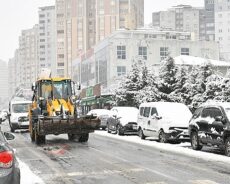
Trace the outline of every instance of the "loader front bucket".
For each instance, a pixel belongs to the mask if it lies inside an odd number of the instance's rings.
[[[88,133],[93,132],[100,126],[100,122],[99,118],[92,116],[83,116],[79,118],[69,117],[66,118],[66,119],[59,117],[41,117],[38,119],[38,123],[39,133],[41,135],[55,134],[55,135],[68,133],[69,134]]]

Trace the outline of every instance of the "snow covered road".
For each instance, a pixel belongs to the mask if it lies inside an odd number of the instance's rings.
[[[174,153],[175,154],[181,154],[192,157],[197,158],[199,158],[208,161],[221,162],[230,164],[230,158],[225,156],[218,148],[214,149],[209,147],[207,148],[204,147],[203,150],[199,151],[192,150],[190,147],[191,144],[188,142],[179,144],[175,144],[165,143],[167,144],[157,142],[156,140],[154,141],[153,139],[149,138],[147,140],[143,140],[141,139],[137,136],[120,136],[113,134],[108,134],[107,132],[103,131],[96,131],[95,134],[106,137],[120,140],[138,144],[148,146],[165,151]]]

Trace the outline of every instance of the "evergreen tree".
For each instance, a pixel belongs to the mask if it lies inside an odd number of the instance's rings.
[[[168,57],[162,64],[160,68],[159,79],[158,85],[158,89],[161,94],[162,101],[178,101],[178,99],[175,99],[175,96],[171,94],[171,93],[175,91],[177,87],[177,83],[178,81],[176,76],[177,74],[178,69],[175,65],[174,60],[172,57]]]
[[[123,106],[137,106],[138,103],[135,97],[142,88],[146,85],[148,85],[146,83],[148,75],[148,71],[147,68],[143,62],[134,62],[132,66],[131,70],[124,80],[123,79],[118,89],[115,93],[115,98],[118,105]]]
[[[139,105],[144,102],[154,102],[159,101],[161,100],[161,96],[159,91],[158,90],[156,81],[158,80],[156,75],[155,75],[154,71],[151,71],[147,76],[145,81],[145,85],[144,88],[139,91],[136,96],[137,104]]]

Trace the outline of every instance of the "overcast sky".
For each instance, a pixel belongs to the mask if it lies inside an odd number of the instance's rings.
[[[0,59],[8,61],[8,59],[13,57],[15,49],[19,48],[18,47],[18,38],[20,34],[22,29],[28,29],[38,22],[38,7],[50,5],[54,5],[55,0],[1,0],[0,5],[0,21],[1,25],[0,32]],[[165,10],[173,6],[180,4],[189,4],[195,6],[203,6],[205,0],[145,0],[145,23],[151,23],[151,13],[155,11]]]

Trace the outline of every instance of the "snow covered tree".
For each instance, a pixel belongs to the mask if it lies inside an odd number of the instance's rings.
[[[169,94],[175,91],[177,87],[177,83],[178,81],[176,76],[177,74],[178,69],[176,65],[175,67],[174,59],[172,57],[168,57],[162,64],[160,68],[158,85],[158,89],[161,94],[162,101],[178,101],[178,99],[175,99],[175,96]]]
[[[156,81],[158,80],[156,75],[154,71],[150,71],[152,72],[149,72],[146,78],[145,84],[144,88],[139,91],[136,96],[136,98],[138,105],[144,102],[154,102],[159,101],[161,100],[161,96],[159,91],[158,90]]]
[[[188,80],[188,68],[184,67],[186,66],[182,66],[178,68],[178,71],[176,75],[177,80],[176,87],[175,91],[170,94],[175,100],[175,101],[183,103],[185,103],[187,98],[188,98],[188,90],[186,85]]]
[[[118,105],[123,106],[137,106],[138,102],[137,102],[135,97],[141,89],[145,87],[148,75],[148,71],[147,68],[143,62],[139,62],[139,61],[133,63],[131,70],[121,83],[119,87],[116,91],[115,94],[115,98]]]

